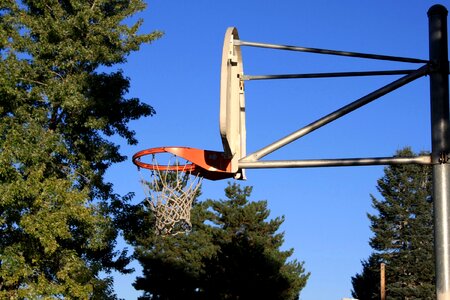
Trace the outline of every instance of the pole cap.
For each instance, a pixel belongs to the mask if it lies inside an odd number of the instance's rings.
[[[444,6],[440,4],[436,4],[431,7],[430,8],[428,11],[428,16],[437,15],[448,15],[448,11],[445,6]]]

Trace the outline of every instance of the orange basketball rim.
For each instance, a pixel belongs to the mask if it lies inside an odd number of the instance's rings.
[[[157,147],[140,151],[133,155],[132,160],[135,165],[141,168],[158,171],[177,171],[190,173],[196,175],[212,180],[217,180],[229,178],[233,178],[236,174],[231,171],[231,159],[226,157],[224,152],[205,150],[187,147]],[[157,164],[154,162],[157,154],[168,153],[181,158],[182,158],[188,162],[183,165],[171,165]],[[149,162],[145,162],[143,158],[147,156],[151,156],[154,158]]]

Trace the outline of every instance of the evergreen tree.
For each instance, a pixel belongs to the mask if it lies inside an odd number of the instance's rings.
[[[280,217],[267,221],[270,212],[267,208],[267,201],[261,201],[249,202],[248,198],[251,194],[252,187],[241,188],[238,184],[230,184],[225,191],[227,200],[217,201],[212,201],[208,203],[214,214],[212,221],[214,242],[220,249],[208,262],[206,270],[206,279],[205,292],[209,299],[298,299],[300,291],[306,284],[309,274],[304,274],[303,264],[297,261],[287,262],[288,258],[292,255],[293,249],[286,251],[279,251],[284,241],[283,234],[277,232],[285,218]]]
[[[142,228],[127,236],[135,247],[135,255],[143,267],[143,276],[138,278],[135,284],[136,288],[144,291],[143,299],[297,299],[301,290],[306,284],[309,274],[305,274],[303,264],[295,260],[287,262],[294,250],[280,251],[283,241],[283,234],[277,232],[284,219],[280,218],[267,221],[269,214],[266,201],[249,202],[248,198],[252,192],[250,187],[241,188],[238,184],[230,184],[225,191],[227,200],[208,200],[202,203],[196,202],[192,210],[192,230],[189,234],[164,237],[142,232]],[[127,225],[133,228],[152,225],[151,215],[146,213],[142,205],[132,213],[142,211],[141,224]]]
[[[203,203],[195,203],[191,212],[192,231],[187,234],[179,234],[172,236],[155,235],[154,226],[154,216],[142,206],[135,210],[140,221],[134,222],[126,236],[134,247],[134,255],[143,268],[143,276],[137,278],[134,287],[145,292],[139,299],[204,299],[204,293],[200,289],[203,285],[205,274],[206,262],[219,250],[213,243],[210,227],[204,224],[206,211]]]
[[[111,286],[111,278],[101,278],[99,273],[114,270],[127,272],[126,266],[129,260],[125,251],[120,253],[114,250],[117,231],[114,225],[114,214],[120,202],[128,199],[130,195],[122,197],[114,193],[112,185],[104,180],[104,173],[111,164],[126,159],[120,154],[118,145],[108,140],[108,136],[119,135],[132,145],[137,142],[127,124],[131,120],[154,114],[153,108],[134,98],[125,98],[130,82],[120,71],[104,73],[98,71],[99,67],[106,67],[125,62],[128,54],[139,49],[140,45],[159,37],[161,33],[137,34],[141,21],[131,26],[122,22],[144,8],[142,0],[20,0],[5,0],[0,3],[0,243],[0,299],[44,299],[55,298],[78,299],[115,299]]]
[[[352,296],[358,299],[364,300],[373,299],[380,299],[380,268],[381,260],[378,254],[372,253],[367,261],[362,261],[363,270],[361,274],[356,274],[352,279],[352,285],[353,287]]]
[[[375,251],[368,263],[363,263],[363,273],[353,278],[354,296],[360,299],[379,299],[379,292],[373,294],[368,297],[360,294],[362,278],[379,280],[379,276],[372,275],[379,269],[373,264],[386,263],[386,293],[389,299],[435,299],[434,282],[433,229],[433,215],[431,199],[431,170],[430,166],[414,165],[397,165],[385,168],[385,175],[378,182],[378,190],[384,199],[378,200],[372,195],[373,206],[379,214],[368,216],[371,222],[371,229],[374,234],[370,241],[370,245]],[[407,148],[397,152],[398,156],[415,156],[411,149]],[[378,282],[372,282],[372,286],[377,286]]]

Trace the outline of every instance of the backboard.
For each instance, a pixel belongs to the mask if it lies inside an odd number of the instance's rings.
[[[220,96],[220,132],[224,149],[225,155],[231,159],[231,172],[240,174],[240,179],[244,179],[245,175],[241,172],[238,173],[238,160],[246,155],[246,142],[245,111],[244,82],[242,78],[243,72],[242,56],[240,46],[235,44],[235,41],[240,39],[236,28],[231,27],[226,30],[223,47],[221,69]]]

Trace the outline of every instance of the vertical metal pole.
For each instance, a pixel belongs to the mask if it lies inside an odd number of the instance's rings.
[[[380,266],[380,300],[386,300],[386,296],[385,279],[385,263],[381,263]]]
[[[450,300],[450,201],[450,166],[448,161],[449,149],[449,86],[448,78],[449,72],[447,30],[447,19],[448,11],[443,5],[434,5],[428,10],[429,26],[429,45],[431,69],[430,76],[431,125],[432,135],[433,190],[435,235],[436,277],[436,295],[438,300]]]

